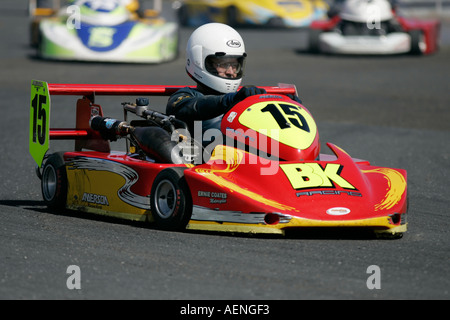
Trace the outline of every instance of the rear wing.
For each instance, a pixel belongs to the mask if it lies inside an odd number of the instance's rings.
[[[95,96],[169,96],[185,86],[134,85],[102,84],[53,84],[37,80],[32,80],[31,87],[30,112],[30,118],[29,151],[36,163],[41,166],[46,153],[49,148],[49,140],[75,140],[75,151],[81,151],[83,148],[101,152],[110,152],[110,148],[109,141],[102,139],[99,133],[90,128],[90,119],[95,115],[103,116],[103,112],[101,106],[95,103]],[[50,118],[51,102],[50,95],[79,96],[76,106],[76,113],[75,128],[50,128]],[[286,84],[280,84],[276,87],[262,86],[268,94],[297,94],[295,86]],[[194,86],[188,86],[194,88]]]

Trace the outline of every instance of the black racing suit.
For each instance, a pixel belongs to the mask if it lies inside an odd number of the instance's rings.
[[[173,115],[178,119],[185,122],[187,124],[189,132],[193,138],[199,138],[200,132],[195,132],[199,126],[195,126],[195,121],[201,121],[201,136],[203,139],[203,134],[209,129],[215,129],[220,130],[221,120],[224,114],[234,105],[233,100],[236,94],[237,93],[219,94],[204,94],[200,89],[185,87],[170,96],[166,109],[166,114]],[[203,141],[202,138],[203,145],[210,143],[212,141]]]
[[[193,129],[194,121],[201,121],[213,119],[223,115],[232,105],[232,101],[235,93],[228,94],[206,95],[197,89],[186,87],[177,91],[177,92],[170,96],[166,109],[166,114],[173,115],[178,119],[184,121],[188,126],[189,130]]]

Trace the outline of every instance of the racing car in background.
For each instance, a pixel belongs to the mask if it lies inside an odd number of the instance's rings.
[[[178,10],[178,16],[180,24],[186,26],[199,26],[206,23],[215,22],[224,23],[234,27],[243,25],[248,26],[291,27],[304,27],[309,25],[314,20],[325,19],[328,8],[328,4],[322,0],[294,0],[284,1],[262,0],[192,0],[179,0],[174,5]]]
[[[370,165],[369,161],[353,158],[338,146],[327,143],[333,154],[321,154],[318,128],[311,114],[303,105],[286,95],[297,95],[295,86],[262,87],[268,93],[249,97],[232,107],[224,116],[213,147],[205,146],[191,138],[184,122],[153,110],[146,96],[169,96],[183,86],[54,84],[33,80],[31,85],[29,146],[31,155],[36,162],[45,204],[56,212],[67,209],[155,223],[160,229],[283,234],[288,230],[306,228],[337,228],[370,230],[381,236],[400,237],[406,230],[407,198],[407,174],[405,170]],[[75,128],[50,128],[50,111],[59,112],[58,107],[52,107],[50,98],[55,95],[77,96]],[[123,102],[124,120],[118,120],[104,116],[102,107],[94,100],[100,95],[141,96],[134,102]],[[48,153],[50,139],[67,139],[76,141],[72,151]],[[127,142],[126,151],[111,151],[111,142],[123,137]]]
[[[136,0],[73,0],[67,2],[67,6],[61,7],[59,1],[54,0],[45,2],[46,6],[41,5],[41,0],[29,0],[29,10],[31,18],[31,45],[37,49],[37,56],[45,59],[135,63],[158,63],[173,60],[178,56],[178,23],[167,21],[159,16],[162,6],[161,0],[153,0],[153,9],[140,10],[140,3]]]
[[[338,10],[329,10],[334,12],[327,21],[315,21],[311,23],[309,33],[309,51],[314,53],[372,55],[408,54],[422,55],[434,53],[438,48],[440,25],[439,20],[421,20],[399,16],[396,10],[388,0],[344,0]]]

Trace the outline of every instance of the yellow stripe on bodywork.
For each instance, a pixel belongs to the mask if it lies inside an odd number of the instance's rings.
[[[214,153],[210,160],[218,161],[222,161],[226,164],[226,168],[224,169],[197,168],[195,171],[215,183],[220,187],[229,189],[232,192],[236,192],[263,204],[285,211],[292,211],[299,212],[295,207],[287,206],[274,200],[268,199],[261,195],[244,188],[232,182],[217,174],[224,173],[228,174],[234,172],[242,162],[246,153],[244,151],[226,146],[218,146],[214,149]]]

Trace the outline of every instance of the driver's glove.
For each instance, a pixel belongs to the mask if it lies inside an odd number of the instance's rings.
[[[266,94],[266,90],[264,89],[253,86],[250,86],[246,87],[242,87],[239,91],[232,93],[225,94],[223,98],[223,103],[227,106],[227,110],[228,110],[232,107],[246,98],[250,96],[262,94]]]
[[[292,100],[301,104],[302,104],[302,102],[297,95],[291,94],[287,94],[288,97]]]

